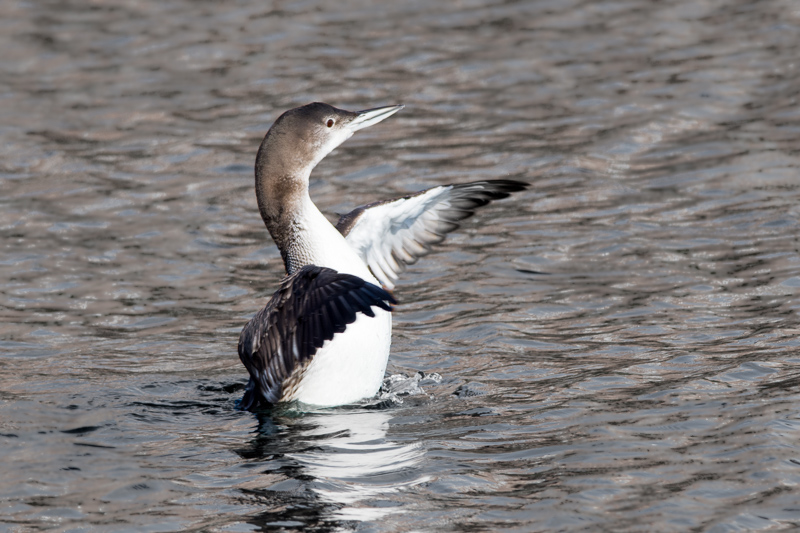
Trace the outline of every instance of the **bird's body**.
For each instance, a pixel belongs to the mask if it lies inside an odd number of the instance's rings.
[[[248,409],[285,400],[323,406],[342,405],[375,395],[381,385],[391,346],[391,306],[394,300],[380,285],[390,290],[399,273],[458,226],[457,221],[470,216],[475,208],[524,188],[526,184],[505,179],[435,187],[407,197],[363,206],[342,217],[335,228],[312,202],[307,191],[310,172],[323,157],[359,129],[377,123],[403,107],[393,106],[354,113],[316,102],[287,112],[274,123],[261,145],[256,161],[256,193],[262,218],[280,250],[288,276],[267,305],[245,327],[239,341],[239,354],[251,377],[241,407]]]

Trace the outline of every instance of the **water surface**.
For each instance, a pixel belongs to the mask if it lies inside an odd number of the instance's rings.
[[[798,218],[800,214],[799,7],[792,1],[563,2],[346,3],[31,2],[9,1],[0,6],[0,515],[4,530],[368,531],[755,530],[800,527],[800,359]],[[411,267],[398,284],[390,393],[380,402],[302,414],[287,409],[257,416],[234,409],[247,376],[235,353],[239,330],[273,291],[282,274],[280,258],[258,216],[251,169],[262,134],[282,111],[317,99],[352,110],[403,102],[403,113],[358,134],[326,159],[313,174],[312,196],[327,214],[439,184],[496,178],[525,179],[532,189],[484,209],[428,257]]]

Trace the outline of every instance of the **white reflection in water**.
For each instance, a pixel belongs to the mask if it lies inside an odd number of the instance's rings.
[[[343,506],[333,513],[332,518],[347,520],[373,520],[401,511],[400,507],[385,505],[391,502],[391,495],[409,487],[428,481],[430,477],[419,472],[425,450],[421,443],[403,444],[387,440],[386,434],[391,416],[388,412],[378,411],[327,412],[306,415],[304,420],[313,426],[302,432],[302,436],[313,442],[315,447],[300,453],[289,453],[286,457],[296,460],[303,473],[312,477],[316,480],[311,489],[325,502]]]

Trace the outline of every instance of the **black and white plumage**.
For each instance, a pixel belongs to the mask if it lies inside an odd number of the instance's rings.
[[[476,208],[486,205],[491,201],[508,197],[511,193],[523,190],[527,185],[515,180],[492,180],[434,187],[405,197],[372,203],[358,208],[341,217],[336,226],[350,246],[354,248],[376,278],[388,289],[392,289],[399,275],[406,267],[431,252],[431,246],[444,240],[446,234],[459,228],[458,222],[473,215]]]
[[[388,292],[356,276],[340,273],[328,268],[308,265],[283,280],[278,290],[266,306],[250,320],[241,333],[238,347],[239,357],[251,376],[240,408],[251,409],[264,402],[277,403],[284,394],[290,395],[292,386],[301,379],[305,367],[325,341],[331,341],[335,334],[345,332],[346,326],[356,321],[356,312],[374,318],[373,305],[388,312],[396,301]]]
[[[260,214],[281,253],[288,276],[263,310],[255,315],[240,334],[239,354],[251,377],[240,406],[246,409],[288,400],[323,406],[342,405],[375,395],[383,380],[391,343],[391,295],[378,285],[391,289],[400,272],[426,253],[478,207],[527,187],[526,183],[510,180],[492,180],[434,187],[410,196],[363,206],[342,217],[335,228],[308,197],[309,174],[319,161],[356,131],[376,123],[400,110],[404,106],[391,106],[356,112],[345,111],[322,103],[314,103],[285,112],[269,130],[259,148],[255,168],[255,186]]]

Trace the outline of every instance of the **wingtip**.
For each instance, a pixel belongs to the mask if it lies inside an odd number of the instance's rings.
[[[497,189],[503,192],[509,192],[507,193],[517,192],[528,189],[531,185],[530,183],[517,180],[509,179],[500,179],[496,180],[493,180],[486,182],[497,186]]]

